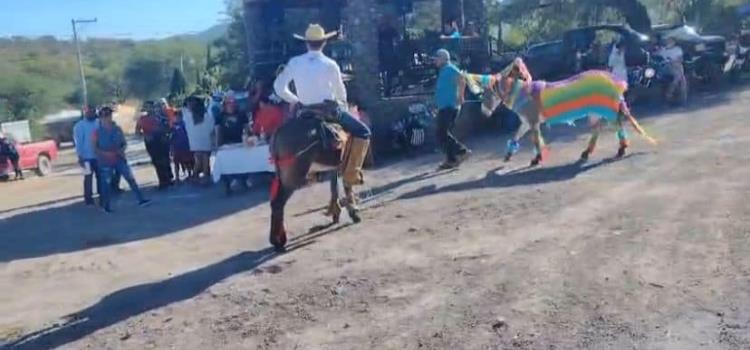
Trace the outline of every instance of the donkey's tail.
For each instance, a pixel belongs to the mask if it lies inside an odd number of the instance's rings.
[[[624,101],[621,105],[621,109],[620,113],[625,116],[631,125],[635,130],[639,134],[650,143],[654,145],[658,144],[658,141],[649,135],[643,128],[632,114]]]

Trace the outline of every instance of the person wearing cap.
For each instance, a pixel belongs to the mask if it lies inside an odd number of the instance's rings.
[[[439,169],[449,169],[458,167],[471,153],[468,148],[455,138],[453,134],[453,128],[461,107],[464,102],[464,95],[466,87],[466,82],[464,76],[460,71],[450,60],[450,54],[446,49],[441,49],[436,52],[435,58],[435,63],[439,70],[436,88],[435,97],[438,110],[437,121],[437,139],[439,143],[444,149],[446,155],[446,159]]]
[[[310,24],[304,36],[294,35],[297,39],[306,41],[308,52],[302,55],[292,58],[277,77],[274,84],[275,92],[295,110],[297,105],[311,105],[320,104],[330,100],[339,103],[338,122],[346,132],[351,135],[348,147],[348,156],[344,162],[343,181],[348,187],[363,184],[364,180],[362,170],[362,166],[369,148],[371,133],[369,128],[363,123],[351,115],[347,110],[347,94],[339,65],[322,52],[327,40],[335,36],[337,32],[326,33],[323,27],[317,24]],[[289,86],[293,81],[297,94],[292,92]]]
[[[78,164],[85,169],[83,182],[84,196],[84,201],[86,205],[94,205],[93,192],[93,178],[96,176],[97,188],[100,188],[102,181],[98,170],[96,153],[93,147],[92,139],[94,132],[98,126],[97,115],[95,106],[89,105],[84,108],[84,117],[74,125],[73,134],[76,152],[78,159]]]
[[[125,151],[127,144],[122,129],[113,121],[111,108],[105,107],[100,110],[99,115],[100,119],[98,127],[94,131],[91,142],[97,157],[97,163],[101,178],[104,182],[100,187],[100,205],[105,212],[112,213],[111,202],[111,184],[113,172],[117,171],[126,181],[135,195],[139,206],[143,207],[148,205],[152,202],[144,198],[128,164],[125,155]]]

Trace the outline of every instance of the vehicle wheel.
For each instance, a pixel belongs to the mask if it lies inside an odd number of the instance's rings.
[[[48,155],[39,155],[37,161],[37,166],[36,171],[37,175],[41,176],[45,176],[49,175],[52,171],[52,163]]]

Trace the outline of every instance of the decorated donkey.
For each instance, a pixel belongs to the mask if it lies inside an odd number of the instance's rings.
[[[483,93],[482,110],[485,115],[490,115],[501,102],[520,116],[521,125],[512,138],[508,140],[505,161],[509,161],[520,149],[519,140],[531,129],[533,139],[535,156],[531,162],[532,167],[540,164],[546,157],[547,150],[541,131],[541,124],[572,124],[579,119],[590,118],[592,134],[587,147],[580,156],[585,161],[594,152],[600,132],[606,123],[616,123],[619,145],[617,157],[624,156],[629,145],[627,133],[623,123],[628,120],[635,130],[654,145],[656,140],[649,137],[630,112],[624,98],[628,83],[616,79],[607,71],[588,71],[559,82],[534,81],[522,60],[518,58],[498,75],[485,75],[465,74],[470,89],[475,93]]]

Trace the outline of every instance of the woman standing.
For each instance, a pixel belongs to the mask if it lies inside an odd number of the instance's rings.
[[[210,183],[210,155],[213,143],[212,139],[212,135],[214,127],[214,121],[213,114],[208,112],[203,99],[194,95],[187,98],[185,105],[182,112],[188,139],[190,151],[193,152],[195,162],[193,174],[193,179],[203,183]]]

